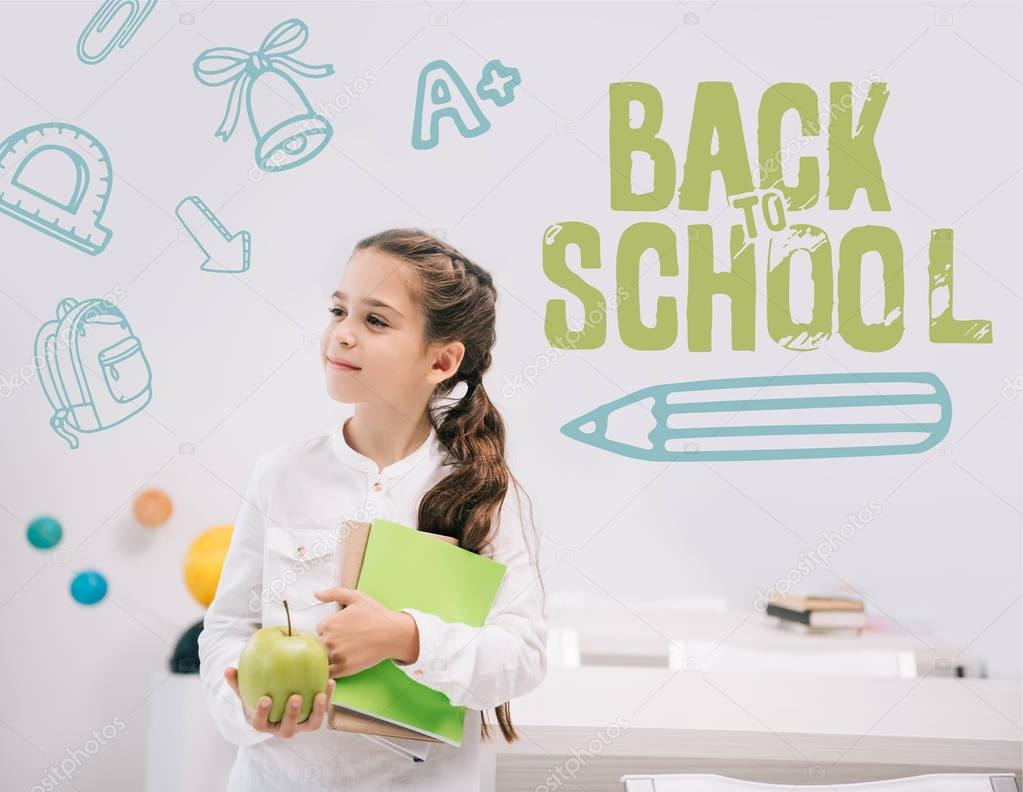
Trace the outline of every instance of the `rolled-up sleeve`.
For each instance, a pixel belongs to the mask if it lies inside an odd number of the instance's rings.
[[[507,568],[490,613],[482,627],[448,622],[436,615],[411,608],[400,609],[412,616],[419,630],[419,655],[413,664],[394,663],[412,679],[445,694],[452,704],[481,710],[493,708],[531,691],[540,684],[547,671],[545,600],[537,563],[538,537],[529,522],[521,520],[521,510],[517,497],[514,504],[509,493],[502,503],[497,532],[482,554],[504,564]]]
[[[274,737],[271,733],[256,731],[245,718],[239,699],[223,677],[227,667],[236,667],[242,650],[248,640],[261,626],[261,608],[264,520],[267,506],[261,486],[262,457],[256,462],[235,521],[231,539],[214,599],[207,610],[198,642],[201,678],[209,710],[218,729],[226,740],[238,746],[252,745]]]

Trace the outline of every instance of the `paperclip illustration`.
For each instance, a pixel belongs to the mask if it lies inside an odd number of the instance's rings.
[[[208,86],[231,85],[226,111],[215,135],[227,142],[237,126],[243,101],[257,142],[255,156],[258,166],[265,171],[283,171],[297,166],[312,158],[325,147],[334,132],[326,118],[314,112],[305,95],[286,70],[303,77],[318,78],[333,74],[333,65],[310,66],[289,56],[304,46],[308,38],[308,27],[299,19],[291,19],[276,26],[264,39],[258,50],[251,52],[232,47],[212,48],[201,53],[192,66],[197,80]],[[293,93],[306,111],[288,118],[267,120],[264,114],[257,117],[253,94],[258,85],[260,89],[279,95]]]
[[[200,268],[206,271],[240,273],[249,269],[251,252],[251,234],[244,230],[232,235],[208,206],[198,196],[188,196],[179,203],[175,212],[183,226],[206,257]]]
[[[947,434],[951,419],[951,402],[947,389],[935,374],[924,372],[900,373],[848,373],[771,376],[685,382],[648,387],[601,406],[561,427],[567,437],[623,456],[648,461],[750,461],[918,454],[937,445]]]
[[[34,361],[44,393],[54,411],[49,421],[51,429],[74,449],[80,444],[76,433],[93,433],[116,426],[142,410],[151,399],[151,369],[140,342],[133,332],[124,314],[109,301],[101,299],[78,300],[66,298],[57,303],[56,319],[43,324],[36,336]]]
[[[112,181],[112,166],[106,150],[99,141],[83,129],[69,124],[50,123],[31,126],[9,136],[0,147],[0,211],[58,240],[95,256],[105,248],[112,234],[100,222],[110,196]],[[75,182],[60,186],[63,195],[48,194],[40,189],[41,184],[65,177],[69,172]],[[36,176],[33,188],[33,170]]]
[[[80,35],[77,44],[77,56],[83,63],[91,65],[101,62],[112,52],[115,47],[124,48],[155,7],[157,0],[146,0],[142,2],[135,0],[105,0]],[[115,29],[111,23],[116,19],[119,23]],[[124,16],[125,8],[129,12]]]

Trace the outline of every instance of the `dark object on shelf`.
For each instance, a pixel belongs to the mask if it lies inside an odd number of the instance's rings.
[[[188,628],[178,641],[173,654],[169,662],[171,672],[180,674],[199,673],[198,638],[205,623],[201,620]]]

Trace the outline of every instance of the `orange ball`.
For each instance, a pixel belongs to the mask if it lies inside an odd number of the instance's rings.
[[[135,499],[133,509],[136,520],[141,524],[148,527],[156,527],[166,522],[169,518],[173,510],[171,498],[163,491],[158,489],[150,489],[142,492]]]

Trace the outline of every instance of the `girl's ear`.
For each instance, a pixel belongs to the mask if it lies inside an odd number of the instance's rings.
[[[432,382],[436,384],[448,379],[456,374],[464,357],[465,348],[463,343],[459,341],[454,341],[439,346],[433,351],[434,361],[431,367],[430,378]]]

